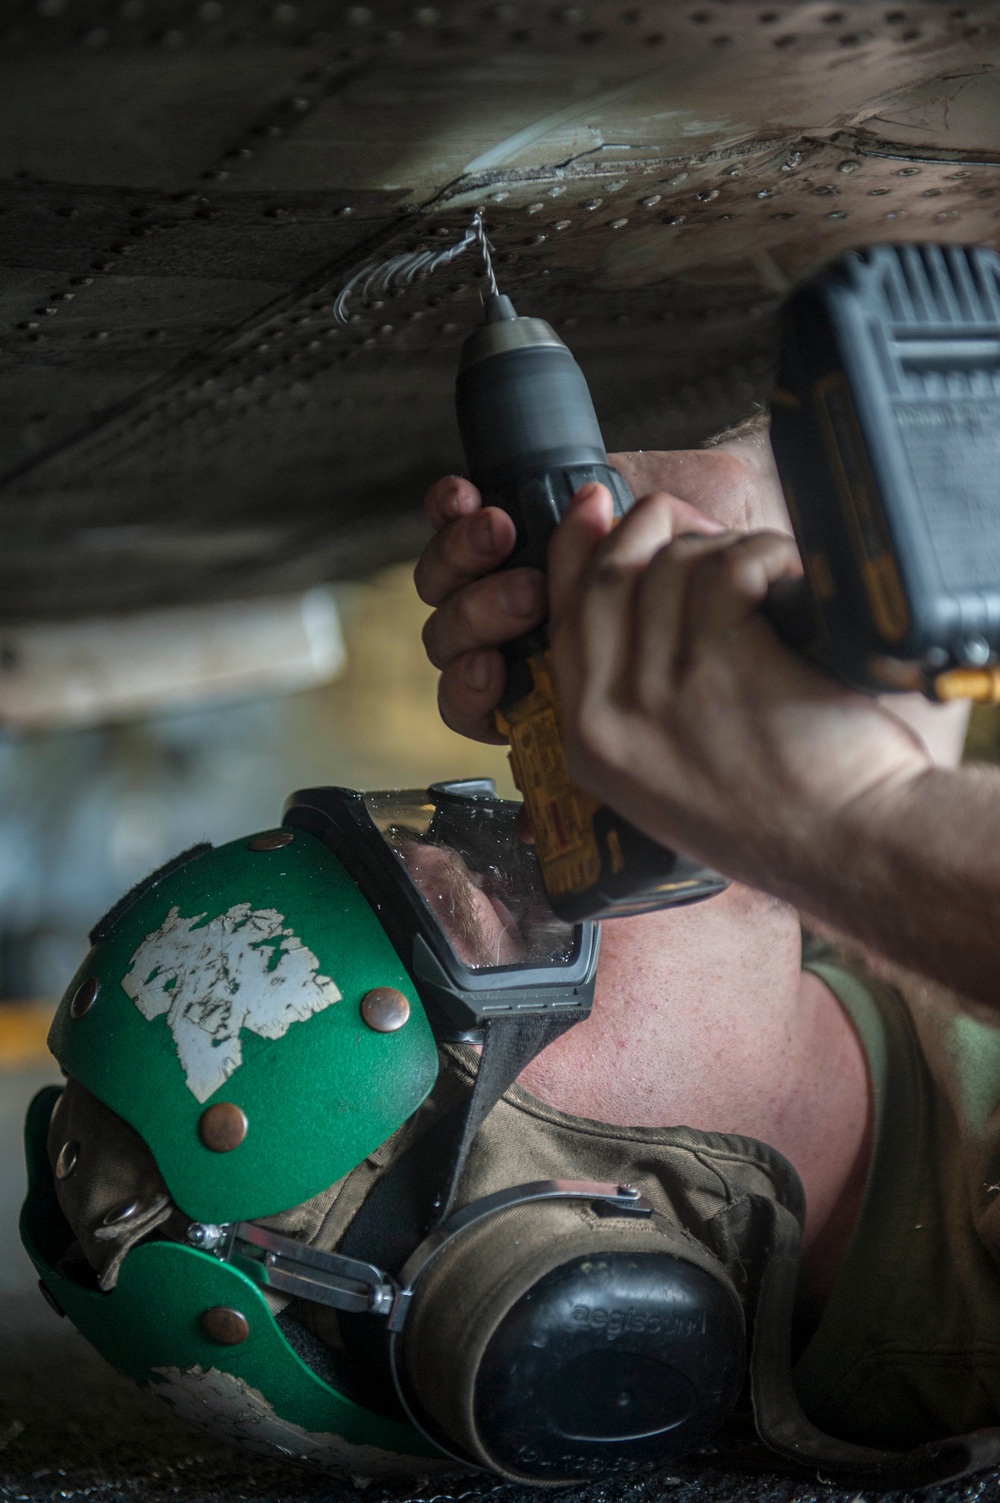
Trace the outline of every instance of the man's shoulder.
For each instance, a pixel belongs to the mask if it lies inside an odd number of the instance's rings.
[[[968,1126],[977,1136],[1000,1104],[1000,1007],[992,1009],[920,974],[849,943],[810,935],[803,939],[803,967],[822,976],[849,1012],[853,1012],[846,992],[862,989],[881,1015],[901,1007],[937,1092],[947,1097],[957,1122]]]
[[[868,1443],[914,1444],[933,1433],[945,1434],[997,1423],[1000,1405],[1000,1019],[951,991],[853,948],[825,942],[807,948],[803,966],[823,979],[855,1024],[867,1056],[875,1110],[874,1146],[866,1190],[850,1249],[818,1331],[796,1370],[798,1394],[812,1420],[833,1433]]]

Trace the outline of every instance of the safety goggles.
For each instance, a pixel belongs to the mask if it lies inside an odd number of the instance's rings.
[[[286,805],[285,823],[311,830],[335,852],[372,906],[413,979],[440,1036],[474,1038],[491,1017],[547,1014],[586,1017],[592,1004],[599,940],[597,923],[568,923],[551,912],[533,850],[517,833],[518,804],[499,798],[491,778],[438,783],[428,788],[361,793],[339,787],[295,792]]]

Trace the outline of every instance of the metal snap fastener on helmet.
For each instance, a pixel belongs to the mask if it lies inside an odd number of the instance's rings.
[[[79,1144],[71,1140],[63,1143],[57,1157],[54,1171],[56,1179],[61,1181],[69,1178],[75,1170],[79,1156]]]
[[[248,850],[265,852],[279,849],[288,845],[294,841],[295,837],[293,831],[283,830],[275,830],[259,835],[248,843]]]
[[[189,1243],[193,1246],[204,1251],[213,1251],[224,1240],[225,1230],[222,1226],[210,1223],[193,1223],[188,1226],[187,1235]]]
[[[248,1130],[248,1119],[240,1107],[230,1102],[220,1102],[206,1109],[199,1120],[198,1129],[203,1144],[213,1152],[229,1152],[243,1143]]]
[[[103,1225],[111,1226],[132,1218],[140,1208],[140,1201],[136,1199],[130,1199],[118,1203],[110,1209],[103,1217]]]
[[[386,1033],[396,1031],[404,1026],[410,1015],[410,1004],[404,993],[394,988],[381,987],[370,990],[361,1001],[361,1015],[366,1025],[375,1031]]]
[[[70,1006],[70,1015],[75,1020],[83,1017],[90,1010],[97,998],[100,987],[97,978],[92,977],[83,981],[74,994]]]
[[[204,1332],[212,1341],[224,1345],[236,1345],[246,1341],[250,1333],[250,1325],[246,1315],[232,1307],[218,1306],[206,1310],[201,1317],[201,1325]]]

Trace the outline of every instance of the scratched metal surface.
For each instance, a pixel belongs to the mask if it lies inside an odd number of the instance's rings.
[[[585,365],[611,447],[687,444],[741,415],[769,389],[775,302],[791,280],[845,247],[879,238],[997,241],[1000,219],[1000,5],[773,3],[515,4],[217,0],[8,0],[0,12],[0,531],[0,610],[6,618],[49,617],[290,588],[412,555],[423,536],[418,497],[428,478],[462,463],[450,400],[457,349],[476,312],[479,284],[471,262],[336,329],[330,297],[367,256],[447,239],[484,206],[505,284],[522,309],[552,319]]]

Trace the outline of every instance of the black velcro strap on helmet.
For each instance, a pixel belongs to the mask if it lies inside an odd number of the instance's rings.
[[[435,1222],[444,1217],[452,1205],[472,1141],[491,1109],[532,1059],[578,1019],[552,1014],[491,1019],[486,1025],[483,1050],[474,1083],[466,1098],[421,1135],[373,1188],[351,1222],[338,1250],[345,1255],[372,1261],[396,1275]],[[363,1401],[384,1413],[402,1416],[390,1375],[387,1328],[367,1315],[340,1314],[338,1324],[344,1344],[349,1351]]]
[[[118,922],[143,896],[185,864],[213,848],[211,842],[200,842],[175,856],[130,888],[102,917],[89,932],[90,945],[96,945],[107,937]]]
[[[487,1115],[528,1064],[546,1047],[577,1021],[577,1017],[547,1014],[491,1020],[486,1023],[483,1049],[473,1088],[455,1126],[460,1128],[450,1156],[450,1171],[439,1192],[440,1206],[435,1205],[434,1222],[441,1222],[450,1214],[472,1142]]]
[[[338,1250],[346,1255],[370,1260],[396,1274],[432,1226],[450,1213],[472,1141],[490,1111],[531,1060],[576,1021],[576,1017],[550,1014],[490,1019],[485,1026],[484,1044],[474,1083],[467,1098],[421,1135],[374,1187],[352,1221]]]

